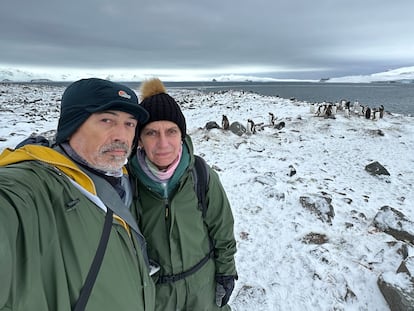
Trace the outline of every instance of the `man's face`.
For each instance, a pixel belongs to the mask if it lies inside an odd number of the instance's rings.
[[[85,121],[69,139],[69,143],[76,153],[86,160],[91,167],[104,171],[114,171],[122,168],[131,152],[133,142],[137,125],[137,121],[133,115],[124,112],[111,110],[102,112],[94,113]]]

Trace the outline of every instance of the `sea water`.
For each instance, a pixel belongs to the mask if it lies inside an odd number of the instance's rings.
[[[181,85],[176,85],[172,82],[171,87],[187,87],[196,88],[206,92],[232,90],[242,90],[254,92],[262,95],[277,96],[284,98],[294,98],[301,101],[306,101],[312,103],[325,102],[339,102],[342,100],[346,100],[352,103],[357,101],[362,105],[372,108],[383,106],[387,112],[414,116],[414,83],[322,83],[300,82],[282,82],[260,83],[247,82],[243,83],[225,82],[227,83],[188,83],[180,82]]]
[[[279,96],[283,98],[294,98],[301,101],[306,101],[311,103],[328,102],[338,102],[344,99],[352,103],[357,101],[362,105],[372,108],[376,108],[383,105],[385,110],[392,113],[414,116],[414,83],[340,83],[318,82],[164,82],[167,89],[171,88],[196,89],[205,92],[210,92],[234,90],[241,90],[253,92],[267,96]],[[140,82],[121,82],[136,90],[139,90]],[[43,82],[39,84],[66,86],[71,82]]]

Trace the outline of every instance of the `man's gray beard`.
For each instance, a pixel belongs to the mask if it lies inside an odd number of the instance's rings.
[[[129,153],[125,156],[112,156],[108,163],[103,165],[95,164],[96,165],[89,164],[92,168],[105,172],[106,175],[113,176],[117,176],[122,175],[122,169],[125,164],[126,166],[126,164],[128,160]]]
[[[126,156],[111,156],[110,160],[107,161],[107,163],[101,165],[99,164],[88,164],[93,168],[98,170],[103,171],[108,175],[113,176],[117,176],[122,175],[122,170],[123,166],[127,163],[129,155],[130,155],[131,151],[126,144],[122,143],[113,143],[108,146],[106,146],[99,151],[99,156],[105,157],[106,155],[105,153],[114,149],[123,148],[126,152]]]
[[[120,143],[115,143],[111,144],[112,148],[107,146],[98,152],[101,160],[101,156],[105,155],[105,152],[111,150],[115,146],[120,147],[126,150],[126,155],[117,157],[118,156],[112,156],[113,160],[107,161],[105,165],[93,164],[87,161],[81,156],[70,146],[69,142],[65,142],[60,145],[63,149],[69,156],[72,159],[76,162],[86,166],[103,174],[110,176],[119,177],[123,175],[122,167],[126,164],[131,151],[126,144]],[[110,163],[115,161],[118,163]]]

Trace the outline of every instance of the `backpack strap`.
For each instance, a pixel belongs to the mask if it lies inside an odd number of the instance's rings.
[[[206,194],[208,190],[209,178],[209,169],[208,165],[204,159],[200,156],[194,155],[195,159],[195,164],[192,170],[193,179],[194,183],[194,189],[196,193],[198,200],[198,207],[202,212],[202,216],[204,220],[205,218],[207,210]],[[210,237],[210,251],[199,262],[189,269],[180,273],[176,274],[168,275],[160,275],[157,281],[157,284],[172,283],[185,278],[195,273],[202,267],[212,258],[214,258],[214,249],[212,241]]]
[[[75,311],[81,311],[85,310],[86,305],[88,301],[102,263],[108,242],[111,230],[113,214],[112,210],[108,208],[105,218],[105,222],[99,244],[86,279],[84,285],[80,291],[80,295],[72,310]]]
[[[209,178],[208,164],[206,162],[201,156],[195,155],[195,163],[194,168],[192,171],[194,183],[195,191],[197,195],[198,199],[198,205],[202,213],[203,218],[205,218],[207,210],[206,194],[208,190]]]
[[[208,254],[204,257],[196,264],[189,269],[180,273],[176,274],[168,275],[160,275],[157,281],[157,284],[172,283],[183,279],[193,274],[203,267],[211,258],[214,258],[214,249],[211,249]]]

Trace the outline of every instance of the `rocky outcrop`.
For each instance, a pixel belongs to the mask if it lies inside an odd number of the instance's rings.
[[[395,239],[408,242],[414,245],[414,222],[410,221],[404,214],[394,208],[387,206],[383,206],[376,215],[373,220],[372,225],[379,230],[388,234],[394,237]]]
[[[388,304],[391,311],[405,311],[414,310],[414,257],[409,257],[403,261],[395,273],[389,273],[380,275],[377,282],[380,290]]]
[[[332,199],[328,196],[315,194],[310,196],[302,196],[299,198],[301,206],[308,210],[312,213],[316,215],[321,221],[331,224],[332,220],[335,215],[334,209],[331,203]]]
[[[414,310],[414,257],[407,257],[409,252],[402,252],[404,259],[400,264],[395,273],[391,272],[384,273],[380,275],[377,281],[380,290],[392,311],[401,311]],[[396,239],[405,243],[414,244],[414,223],[407,218],[403,213],[389,206],[383,206],[379,211],[374,218],[372,225],[377,229],[392,236]]]

